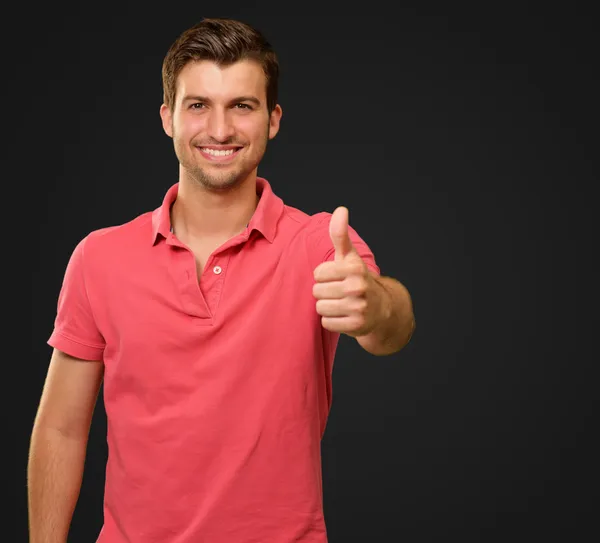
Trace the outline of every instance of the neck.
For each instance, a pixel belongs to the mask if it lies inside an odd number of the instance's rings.
[[[177,197],[171,209],[171,223],[174,231],[181,241],[198,241],[212,239],[228,239],[240,233],[245,229],[258,205],[259,198],[256,192],[256,172],[236,187],[222,191],[212,191],[183,176],[180,177]]]

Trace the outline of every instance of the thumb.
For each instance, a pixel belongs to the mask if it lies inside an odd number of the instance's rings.
[[[348,229],[349,222],[348,217],[349,213],[347,208],[343,207],[338,207],[333,213],[330,220],[329,231],[330,235],[335,251],[335,260],[341,260],[354,250],[353,246],[349,236]]]

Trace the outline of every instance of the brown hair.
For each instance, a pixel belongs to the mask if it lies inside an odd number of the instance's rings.
[[[269,115],[277,104],[279,65],[276,55],[271,45],[259,31],[245,23],[231,19],[221,18],[206,18],[182,33],[171,46],[167,53],[162,65],[163,99],[164,103],[172,112],[174,108],[177,78],[184,66],[193,61],[209,60],[225,67],[241,60],[254,60],[260,64],[265,74],[267,83],[267,106]]]

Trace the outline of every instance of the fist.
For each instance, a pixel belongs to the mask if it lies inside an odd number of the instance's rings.
[[[354,247],[349,236],[348,227],[348,210],[344,207],[338,207],[331,216],[329,232],[335,251],[334,261],[322,263],[314,269],[314,278],[313,295],[316,299],[316,311],[321,317],[321,323],[325,329],[355,337],[369,334],[375,326],[383,304],[383,287],[379,285]]]

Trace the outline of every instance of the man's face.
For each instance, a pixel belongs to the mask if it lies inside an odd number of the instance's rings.
[[[173,138],[175,151],[181,165],[189,177],[211,190],[222,190],[238,185],[254,173],[265,152],[268,140],[275,136],[279,128],[281,109],[278,105],[269,116],[266,101],[266,77],[260,65],[254,61],[244,60],[229,66],[219,66],[211,61],[189,62],[178,76],[175,105],[172,114],[164,104],[160,107],[164,131]]]

